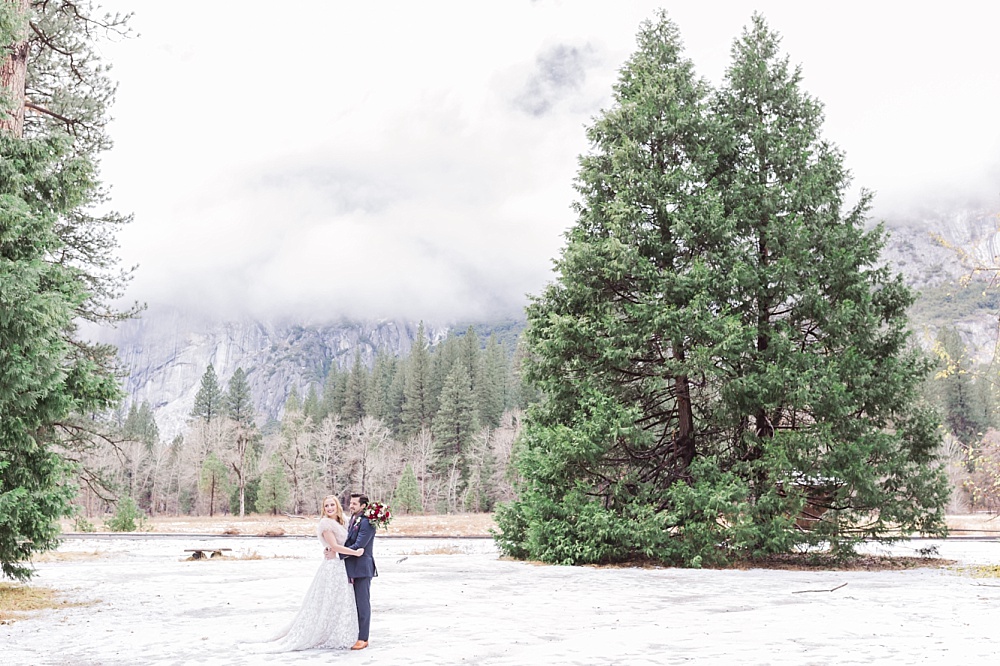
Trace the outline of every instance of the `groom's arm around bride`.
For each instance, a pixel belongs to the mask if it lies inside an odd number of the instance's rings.
[[[345,546],[355,549],[364,549],[364,553],[359,556],[345,554],[340,556],[353,562],[353,565],[346,563],[350,574],[352,568],[359,573],[355,576],[350,577],[372,577],[376,575],[375,566],[370,551],[376,530],[365,517],[359,517],[357,521],[357,525],[353,531],[349,533]]]

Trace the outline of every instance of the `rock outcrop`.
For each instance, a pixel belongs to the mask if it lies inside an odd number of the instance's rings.
[[[920,212],[888,219],[885,223],[889,238],[883,253],[884,259],[899,272],[918,295],[918,302],[911,312],[912,325],[919,343],[928,348],[932,345],[939,328],[943,326],[953,327],[960,334],[972,358],[980,362],[989,362],[993,357],[997,342],[998,318],[1000,314],[990,300],[976,297],[999,286],[990,284],[996,273],[978,273],[968,287],[961,285],[959,279],[971,275],[973,266],[1000,266],[1000,215],[995,209],[977,208],[926,209]],[[958,293],[964,291],[966,295],[961,299]]]
[[[363,362],[370,366],[377,351],[406,356],[416,336],[417,324],[412,322],[388,321],[367,322],[347,321],[308,325],[294,322],[270,322],[246,318],[234,321],[211,321],[174,310],[149,310],[140,318],[120,324],[117,328],[86,331],[90,339],[117,345],[123,370],[127,373],[125,388],[130,402],[148,401],[153,408],[162,438],[168,439],[184,431],[203,374],[209,364],[213,365],[223,387],[235,370],[241,366],[247,374],[260,423],[280,418],[285,402],[294,387],[303,398],[312,384],[319,392],[330,368],[350,369],[357,349]],[[433,343],[447,335],[446,327],[425,327],[429,340]]]

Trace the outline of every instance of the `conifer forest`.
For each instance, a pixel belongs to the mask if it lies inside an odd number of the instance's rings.
[[[242,367],[223,381],[209,365],[202,376],[186,433],[163,442],[149,403],[134,404],[114,414],[107,425],[114,439],[89,451],[79,462],[87,472],[79,497],[84,519],[105,514],[126,497],[149,515],[184,514],[314,513],[325,495],[347,491],[362,492],[390,504],[397,513],[491,511],[497,503],[514,498],[510,459],[531,391],[521,383],[522,351],[505,346],[493,335],[482,341],[472,327],[451,335],[431,349],[421,325],[411,352],[403,358],[380,354],[369,369],[357,354],[349,369],[330,368],[323,385],[310,385],[304,396],[291,389],[281,419],[258,426],[249,385]]]

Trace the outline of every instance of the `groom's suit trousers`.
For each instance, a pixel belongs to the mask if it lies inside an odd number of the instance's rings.
[[[353,583],[358,615],[359,631],[358,640],[368,641],[371,616],[370,593],[371,577],[363,577],[361,578],[355,578]]]

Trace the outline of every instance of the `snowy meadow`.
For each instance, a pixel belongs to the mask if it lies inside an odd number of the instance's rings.
[[[375,552],[380,575],[373,583],[372,646],[361,652],[310,651],[265,657],[242,653],[239,639],[271,632],[292,618],[321,560],[315,538],[200,537],[168,535],[156,537],[68,538],[55,553],[39,562],[33,584],[55,588],[76,606],[49,610],[0,626],[4,664],[257,664],[463,664],[840,664],[995,663],[997,649],[991,637],[1000,605],[1000,586],[995,579],[972,577],[970,568],[1000,561],[1000,543],[978,540],[917,541],[874,550],[903,556],[936,546],[941,557],[957,561],[955,565],[896,571],[809,571],[562,567],[501,560],[489,539],[380,538]],[[230,548],[226,557],[195,561],[185,559],[191,548]]]

